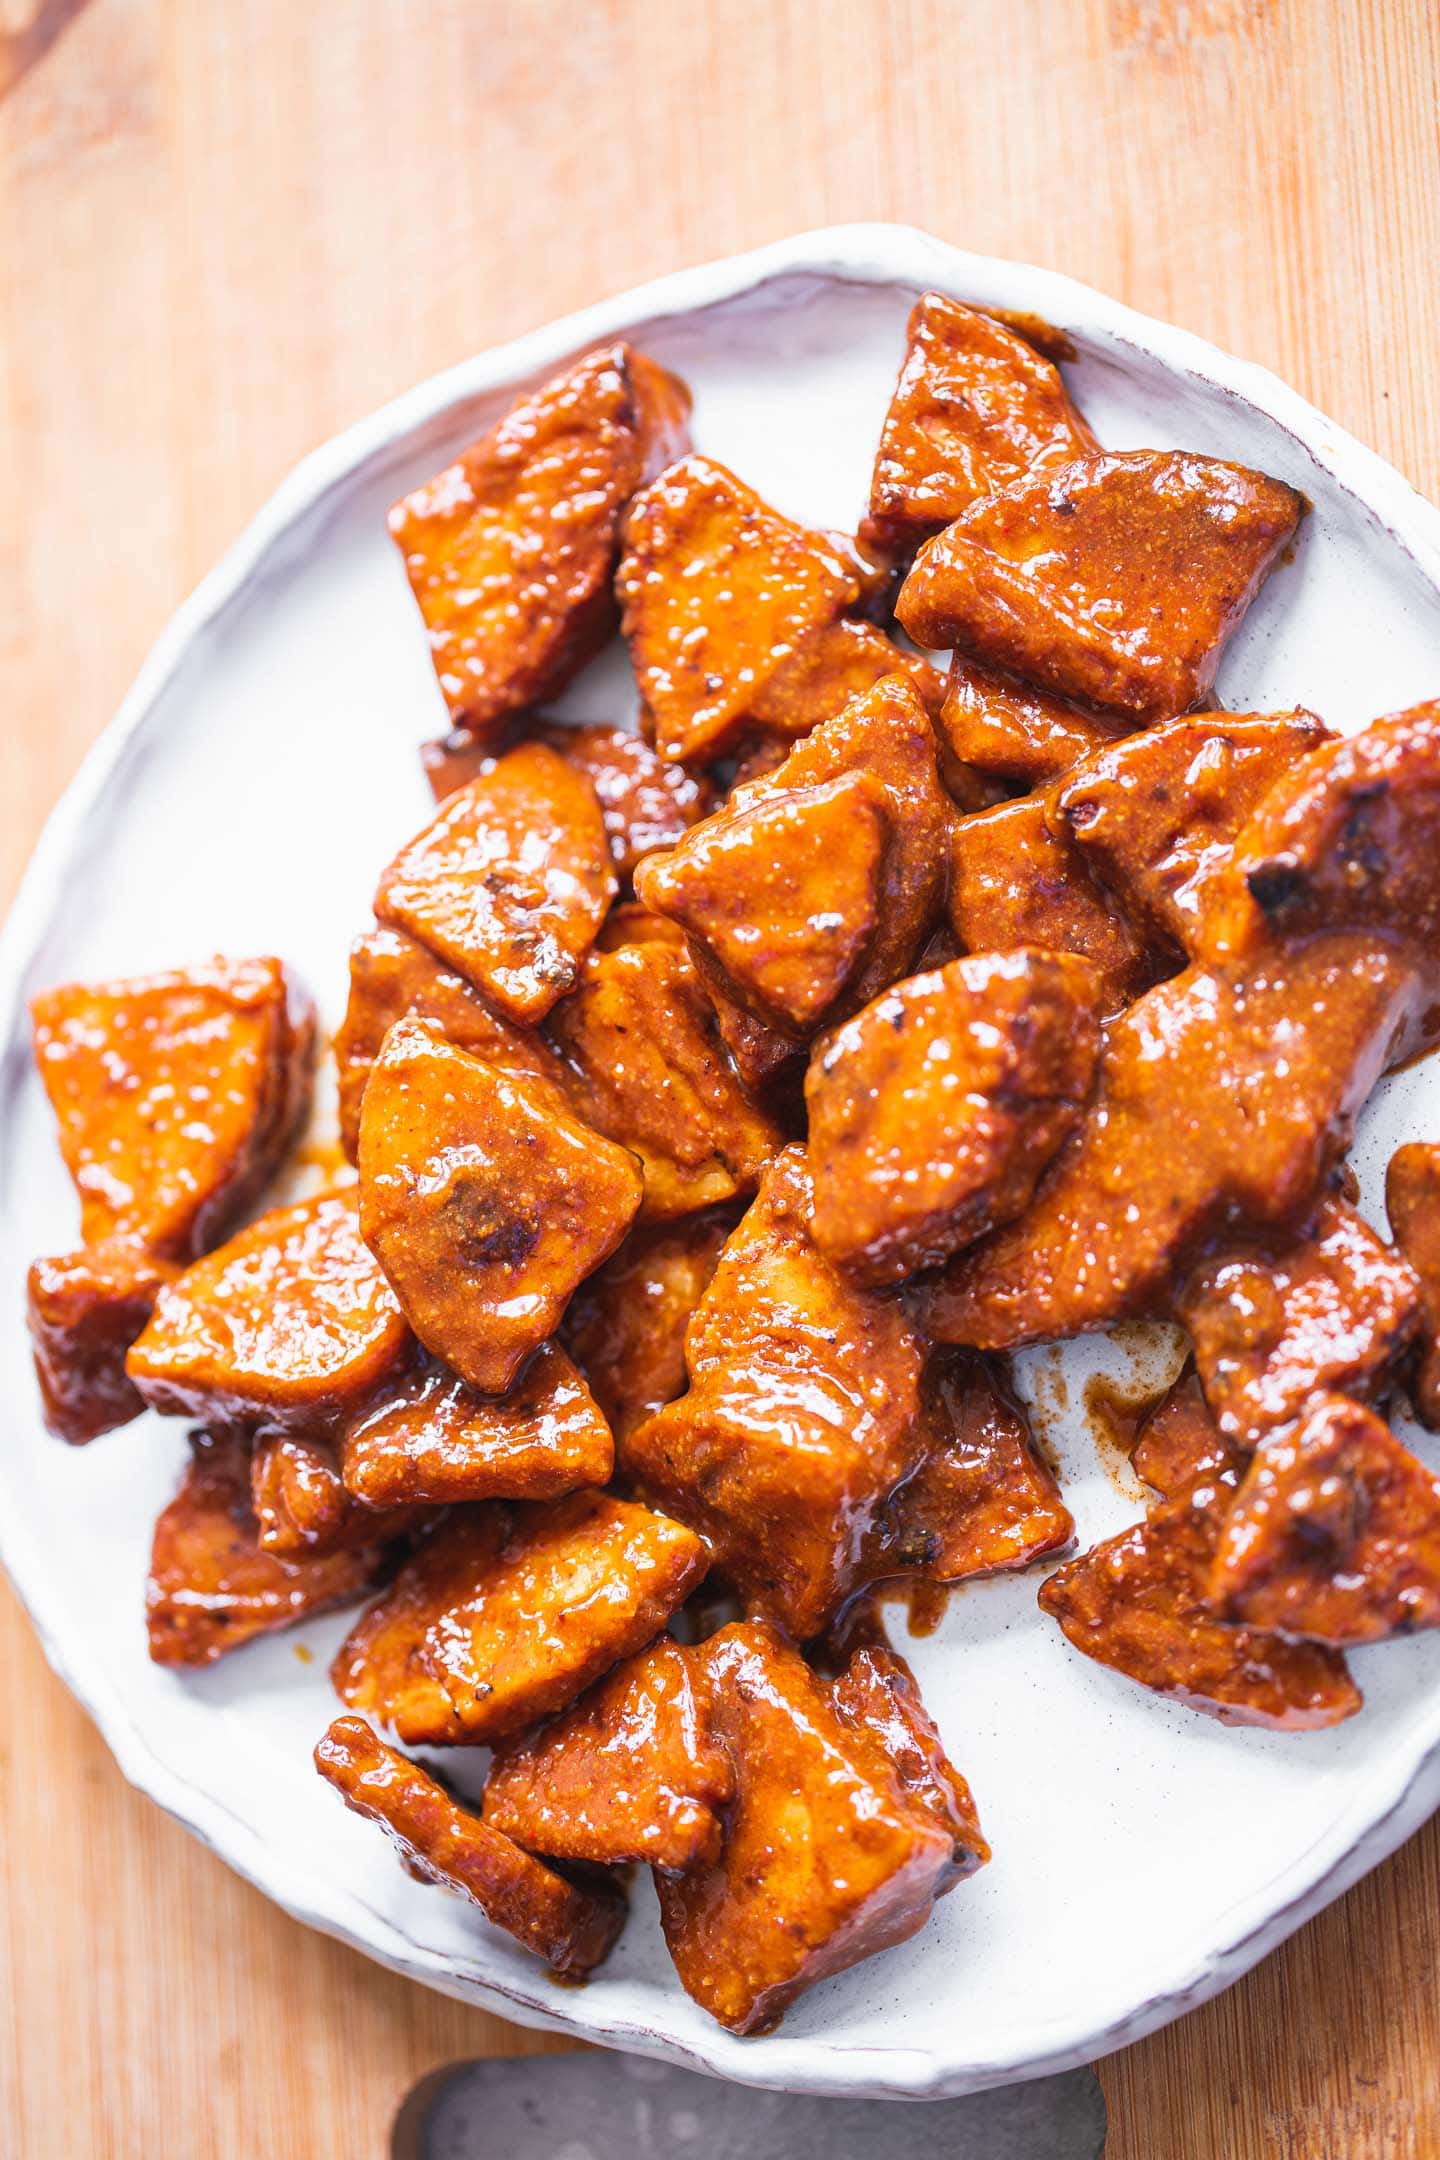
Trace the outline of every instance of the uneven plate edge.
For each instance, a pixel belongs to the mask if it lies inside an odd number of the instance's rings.
[[[956,249],[910,226],[860,223],[820,229],[666,276],[549,324],[425,380],[311,453],[294,470],[167,624],[123,702],[47,819],[0,937],[0,1129],[24,1065],[18,1038],[25,972],[56,904],[72,857],[120,762],[136,742],[187,651],[225,611],[287,530],[404,437],[460,402],[506,386],[648,319],[697,313],[787,275],[971,292],[1003,284],[1008,299],[1115,348],[1138,352],[1273,419],[1368,515],[1377,518],[1430,584],[1440,591],[1440,513],[1388,464],[1260,365],[1235,359],[1196,335],[1134,311],[1064,274]],[[636,2020],[585,2018],[583,1993],[562,2004],[412,1953],[403,1938],[350,1891],[315,1904],[312,1888],[243,1821],[165,1766],[104,1677],[63,1646],[63,1600],[46,1580],[43,1557],[0,1521],[0,1556],[52,1668],[92,1718],[128,1782],[164,1808],[237,1872],[294,1917],[424,1985],[537,2028],[558,2031],[757,2086],[853,2097],[944,2098],[1066,2069],[1138,2039],[1219,1992],[1396,1848],[1440,1803],[1440,1705],[1424,1742],[1409,1751],[1356,1823],[1357,1804],[1282,1877],[1294,1891],[1277,1909],[1259,1892],[1223,1940],[1100,2029],[1065,2020],[1042,2052],[939,2064],[924,2051],[835,2046],[814,2038],[746,2044],[717,2031],[710,2045],[696,2048]],[[379,1924],[394,1947],[375,1940]]]

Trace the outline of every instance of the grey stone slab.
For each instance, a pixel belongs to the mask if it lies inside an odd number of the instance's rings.
[[[1087,2068],[962,2098],[922,2104],[793,2096],[727,2084],[675,2067],[612,2054],[588,2053],[486,2060],[436,2073],[412,2093],[395,2125],[394,2160],[1024,2160],[1101,2160],[1107,2115],[1097,2077]]]

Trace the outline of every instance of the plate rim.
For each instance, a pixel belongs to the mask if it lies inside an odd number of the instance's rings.
[[[428,377],[325,442],[296,465],[168,621],[122,702],[46,819],[0,933],[0,1051],[6,1066],[1,1123],[18,1082],[16,1048],[28,972],[88,823],[127,750],[143,733],[190,648],[239,596],[285,533],[407,437],[461,404],[530,377],[579,350],[659,317],[693,315],[789,274],[962,293],[1001,283],[1038,315],[1145,357],[1259,411],[1287,431],[1337,484],[1383,526],[1431,586],[1440,592],[1440,512],[1395,469],[1260,364],[1236,358],[1196,334],[1139,312],[1060,272],[956,248],[910,225],[854,222],[816,229],[660,277],[547,323]],[[1277,1879],[1226,1916],[1225,1936],[1098,2027],[1082,2009],[1053,2022],[1045,2045],[969,2058],[922,2048],[853,2046],[817,2035],[742,2042],[718,2028],[697,2046],[638,2016],[585,2016],[585,1990],[545,1995],[506,1979],[479,1975],[436,1952],[421,1952],[351,1888],[317,1897],[306,1876],[221,1801],[202,1792],[163,1759],[106,1676],[68,1636],[63,1584],[11,1522],[0,1517],[0,1557],[52,1669],[89,1715],[129,1784],[155,1801],[244,1879],[297,1919],[411,1979],[524,2024],[674,2061],[739,2083],[856,2098],[942,2098],[1060,2071],[1137,2040],[1218,1993],[1400,1845],[1440,1803],[1440,1702],[1428,1732],[1397,1753],[1381,1791],[1352,1806]],[[1274,1902],[1277,1883],[1293,1892]]]

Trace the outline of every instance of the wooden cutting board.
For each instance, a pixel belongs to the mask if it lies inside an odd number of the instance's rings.
[[[580,0],[0,0],[0,670],[0,897],[8,897],[41,821],[173,607],[303,451],[437,366],[642,278],[811,225],[863,217],[908,219],[962,245],[1059,267],[1275,368],[1434,495],[1439,489],[1440,13],[1425,0]],[[392,1977],[287,1920],[125,1786],[85,1719],[50,1675],[13,1597],[0,1589],[0,2005],[0,2151],[47,2160],[384,2153],[393,2110],[416,2077],[443,2061],[546,2044]],[[1219,2002],[1105,2064],[1112,2160],[1409,2160],[1440,2152],[1440,1835],[1435,1825]]]

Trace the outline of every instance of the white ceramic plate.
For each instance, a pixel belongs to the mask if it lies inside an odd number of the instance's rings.
[[[968,1586],[912,1657],[953,1756],[973,1782],[996,1859],[911,1943],[813,1991],[772,2037],[741,2042],[717,2030],[674,1983],[644,1885],[622,1947],[588,1988],[566,1991],[459,1900],[412,1882],[375,1829],[347,1815],[310,1769],[310,1749],[334,1709],[324,1674],[343,1616],[256,1645],[198,1677],[158,1671],[146,1659],[141,1601],[150,1527],[184,1460],[183,1426],[148,1418],[77,1451],[45,1437],[37,1415],[21,1312],[26,1262],[73,1242],[77,1214],[28,1057],[24,996],[55,980],[275,949],[302,968],[332,1023],[343,1007],[348,939],[365,923],[377,871],[428,810],[415,745],[444,725],[422,635],[383,516],[389,502],[448,458],[524,385],[599,339],[630,335],[695,387],[694,437],[791,514],[854,528],[912,297],[926,287],[1047,317],[1075,339],[1077,399],[1107,445],[1187,446],[1250,463],[1298,485],[1315,504],[1295,561],[1275,576],[1226,656],[1219,690],[1236,710],[1305,703],[1342,728],[1440,690],[1440,512],[1272,376],[1053,274],[964,254],[900,227],[862,226],[826,231],[674,277],[534,333],[426,383],[308,459],[177,617],[46,831],[0,949],[0,1361],[8,1402],[0,1471],[0,1546],[55,1667],[96,1719],[126,1775],[292,1913],[428,1984],[516,2017],[766,2085],[848,2094],[939,2096],[1066,2066],[1135,2038],[1224,1986],[1402,1840],[1440,1801],[1440,1635],[1384,1646],[1354,1658],[1368,1707],[1337,1732],[1292,1738],[1225,1730],[1080,1658],[1035,1607],[1035,1574]],[[1023,1361],[1086,1545],[1140,1514],[1139,1490],[1094,1441],[1078,1405],[1096,1351],[1082,1347]],[[1373,1213],[1385,1157],[1401,1136],[1440,1132],[1437,1080],[1427,1066],[1391,1081],[1367,1113],[1357,1154]],[[609,720],[634,709],[628,670],[618,654],[590,669],[564,703],[572,715]]]

